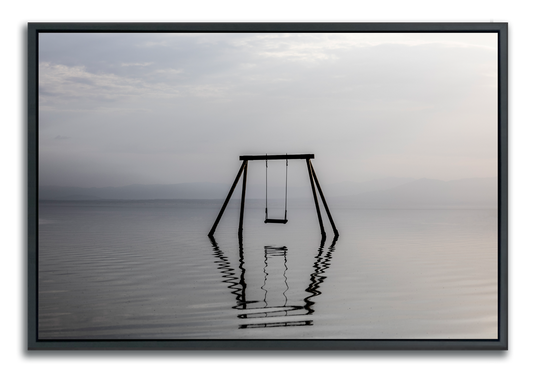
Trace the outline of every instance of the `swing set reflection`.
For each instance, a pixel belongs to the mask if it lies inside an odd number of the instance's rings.
[[[238,310],[237,317],[243,320],[243,324],[239,324],[239,329],[254,328],[312,326],[314,321],[308,317],[315,312],[314,305],[314,299],[321,294],[320,287],[327,278],[325,274],[331,263],[337,238],[333,239],[332,243],[325,251],[323,238],[313,261],[312,270],[307,285],[303,292],[298,295],[286,296],[289,289],[289,271],[287,258],[288,252],[288,247],[264,246],[263,284],[260,288],[262,292],[262,298],[255,293],[252,299],[248,297],[249,293],[255,291],[247,285],[242,238],[239,238],[238,267],[234,269],[228,256],[222,250],[212,235],[210,238],[216,263],[222,274],[223,281],[236,299],[236,305],[231,308]]]

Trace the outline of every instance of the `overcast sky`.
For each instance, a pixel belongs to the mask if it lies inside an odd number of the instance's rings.
[[[429,178],[445,180],[497,176],[497,34],[151,34],[47,33],[39,36],[39,152],[41,185],[85,186],[119,186],[133,184],[167,184],[189,182],[232,182],[240,164],[237,157],[242,154],[315,153],[314,163],[321,182],[361,181],[385,177]]]

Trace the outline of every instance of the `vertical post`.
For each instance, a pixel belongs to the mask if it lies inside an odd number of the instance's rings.
[[[231,197],[236,186],[245,166],[246,162],[244,160],[235,179],[230,190],[220,211],[208,235],[208,236],[212,237],[220,220],[224,212]]]
[[[318,217],[322,238],[325,238],[326,234],[324,228],[317,197],[314,182],[310,159],[306,159],[307,166],[311,185],[315,205]]]
[[[315,182],[323,203],[325,209],[334,232],[335,237],[339,236],[338,230],[337,230],[335,225],[331,214],[326,202],[325,197],[322,191],[315,171],[313,166],[311,162],[309,160],[309,164],[311,168]]]
[[[247,174],[247,167],[248,161],[244,161],[244,168],[243,177],[242,188],[241,205],[240,212],[239,227],[238,232],[239,236],[242,236],[243,228],[244,207],[245,203],[246,186]]]

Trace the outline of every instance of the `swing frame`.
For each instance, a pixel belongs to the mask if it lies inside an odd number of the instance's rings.
[[[310,182],[321,233],[322,239],[326,237],[323,221],[316,191],[318,190],[320,196],[325,210],[333,230],[336,239],[340,235],[334,223],[332,216],[321,188],[315,170],[310,160],[315,158],[314,154],[298,154],[270,155],[266,154],[264,155],[243,155],[238,158],[242,161],[241,166],[218,215],[208,235],[212,237],[214,233],[241,176],[243,176],[239,223],[238,232],[239,237],[242,237],[243,231],[244,212],[245,202],[248,162],[258,160],[291,160],[296,159],[305,160],[309,174]],[[282,220],[273,219],[266,223],[286,223],[286,219]]]

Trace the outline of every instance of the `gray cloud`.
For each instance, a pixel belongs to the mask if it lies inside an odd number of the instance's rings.
[[[339,35],[169,34],[44,34],[40,40],[40,177],[42,184],[96,186],[207,181],[226,182],[232,179],[238,164],[237,155],[245,153],[313,152],[318,156],[315,165],[325,179],[336,182],[388,176],[423,177],[442,179],[495,176],[497,154],[496,39],[485,36],[465,35]],[[69,140],[52,143],[57,135],[69,135]]]

